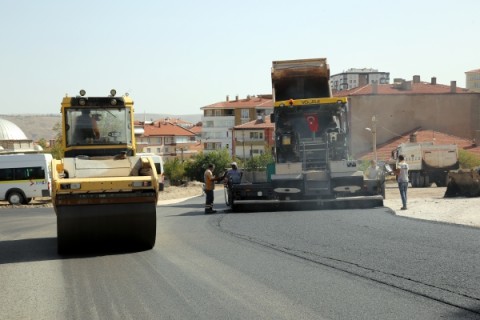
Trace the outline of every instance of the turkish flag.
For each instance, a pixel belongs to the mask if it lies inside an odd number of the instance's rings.
[[[309,128],[311,132],[317,132],[319,128],[318,119],[318,115],[316,114],[305,114],[305,118],[308,124]]]

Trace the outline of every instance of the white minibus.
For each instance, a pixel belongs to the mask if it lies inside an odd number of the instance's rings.
[[[159,191],[164,191],[164,177],[163,160],[161,156],[155,154],[149,153],[137,153],[138,156],[147,157],[151,157],[155,165],[159,181]]]
[[[0,156],[0,201],[7,201],[11,204],[15,205],[20,204],[28,204],[32,198],[39,197],[51,197],[51,177],[50,168],[52,160],[52,154],[6,154]]]

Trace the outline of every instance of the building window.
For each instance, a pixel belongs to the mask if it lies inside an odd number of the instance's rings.
[[[216,109],[218,110],[214,110],[215,112],[215,116],[222,116],[222,110]]]
[[[157,148],[157,154],[160,154],[161,152],[161,148]]]
[[[253,140],[263,140],[263,133],[261,132],[250,132],[250,139]]]
[[[249,113],[249,109],[241,109],[241,118],[242,120],[249,119],[250,117]]]

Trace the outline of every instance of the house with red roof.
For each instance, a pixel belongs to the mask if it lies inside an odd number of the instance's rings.
[[[184,121],[179,121],[179,119],[172,119],[166,118],[153,121],[135,122],[135,129],[137,145],[137,152],[142,153],[151,153],[159,155],[165,160],[177,158],[183,161],[195,155],[203,149],[201,144],[196,138],[196,133],[184,127],[195,128],[193,124],[188,124]]]
[[[394,79],[394,84],[379,84],[375,83],[352,89],[334,92],[334,96],[344,96],[348,97],[350,112],[351,148],[353,156],[357,157],[371,150],[374,137],[378,146],[379,146],[419,128],[454,136],[471,141],[480,141],[480,93],[473,92],[466,89],[457,87],[455,81],[451,81],[449,85],[439,84],[434,76],[429,82],[422,82],[419,76],[414,76],[412,80]]]
[[[233,157],[244,159],[270,152],[274,146],[274,125],[270,120],[270,116],[261,115],[255,120],[233,127],[233,136],[232,151]]]
[[[233,127],[252,121],[257,120],[258,117],[267,116],[273,112],[273,102],[271,93],[266,95],[248,96],[245,99],[241,99],[237,96],[232,100],[227,96],[225,101],[215,103],[201,108],[203,110],[202,123],[202,132],[201,137],[204,148],[204,152],[208,152],[225,148],[229,149],[233,156],[232,148],[233,140]]]

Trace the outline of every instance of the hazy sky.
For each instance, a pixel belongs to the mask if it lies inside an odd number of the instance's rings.
[[[84,88],[90,96],[106,95],[112,87],[120,93],[128,92],[135,102],[136,113],[199,114],[202,106],[225,100],[226,94],[231,97],[271,93],[270,70],[272,60],[327,57],[333,75],[351,68],[373,68],[390,73],[390,79],[397,78],[411,79],[413,75],[420,75],[423,82],[436,75],[438,84],[448,84],[455,79],[459,87],[465,87],[465,72],[480,68],[480,0],[465,0],[456,2],[440,0],[365,1],[278,0],[208,1],[190,1],[56,0],[0,0],[1,10],[0,78],[1,114],[36,113],[59,113],[61,98],[66,94],[75,95]]]

